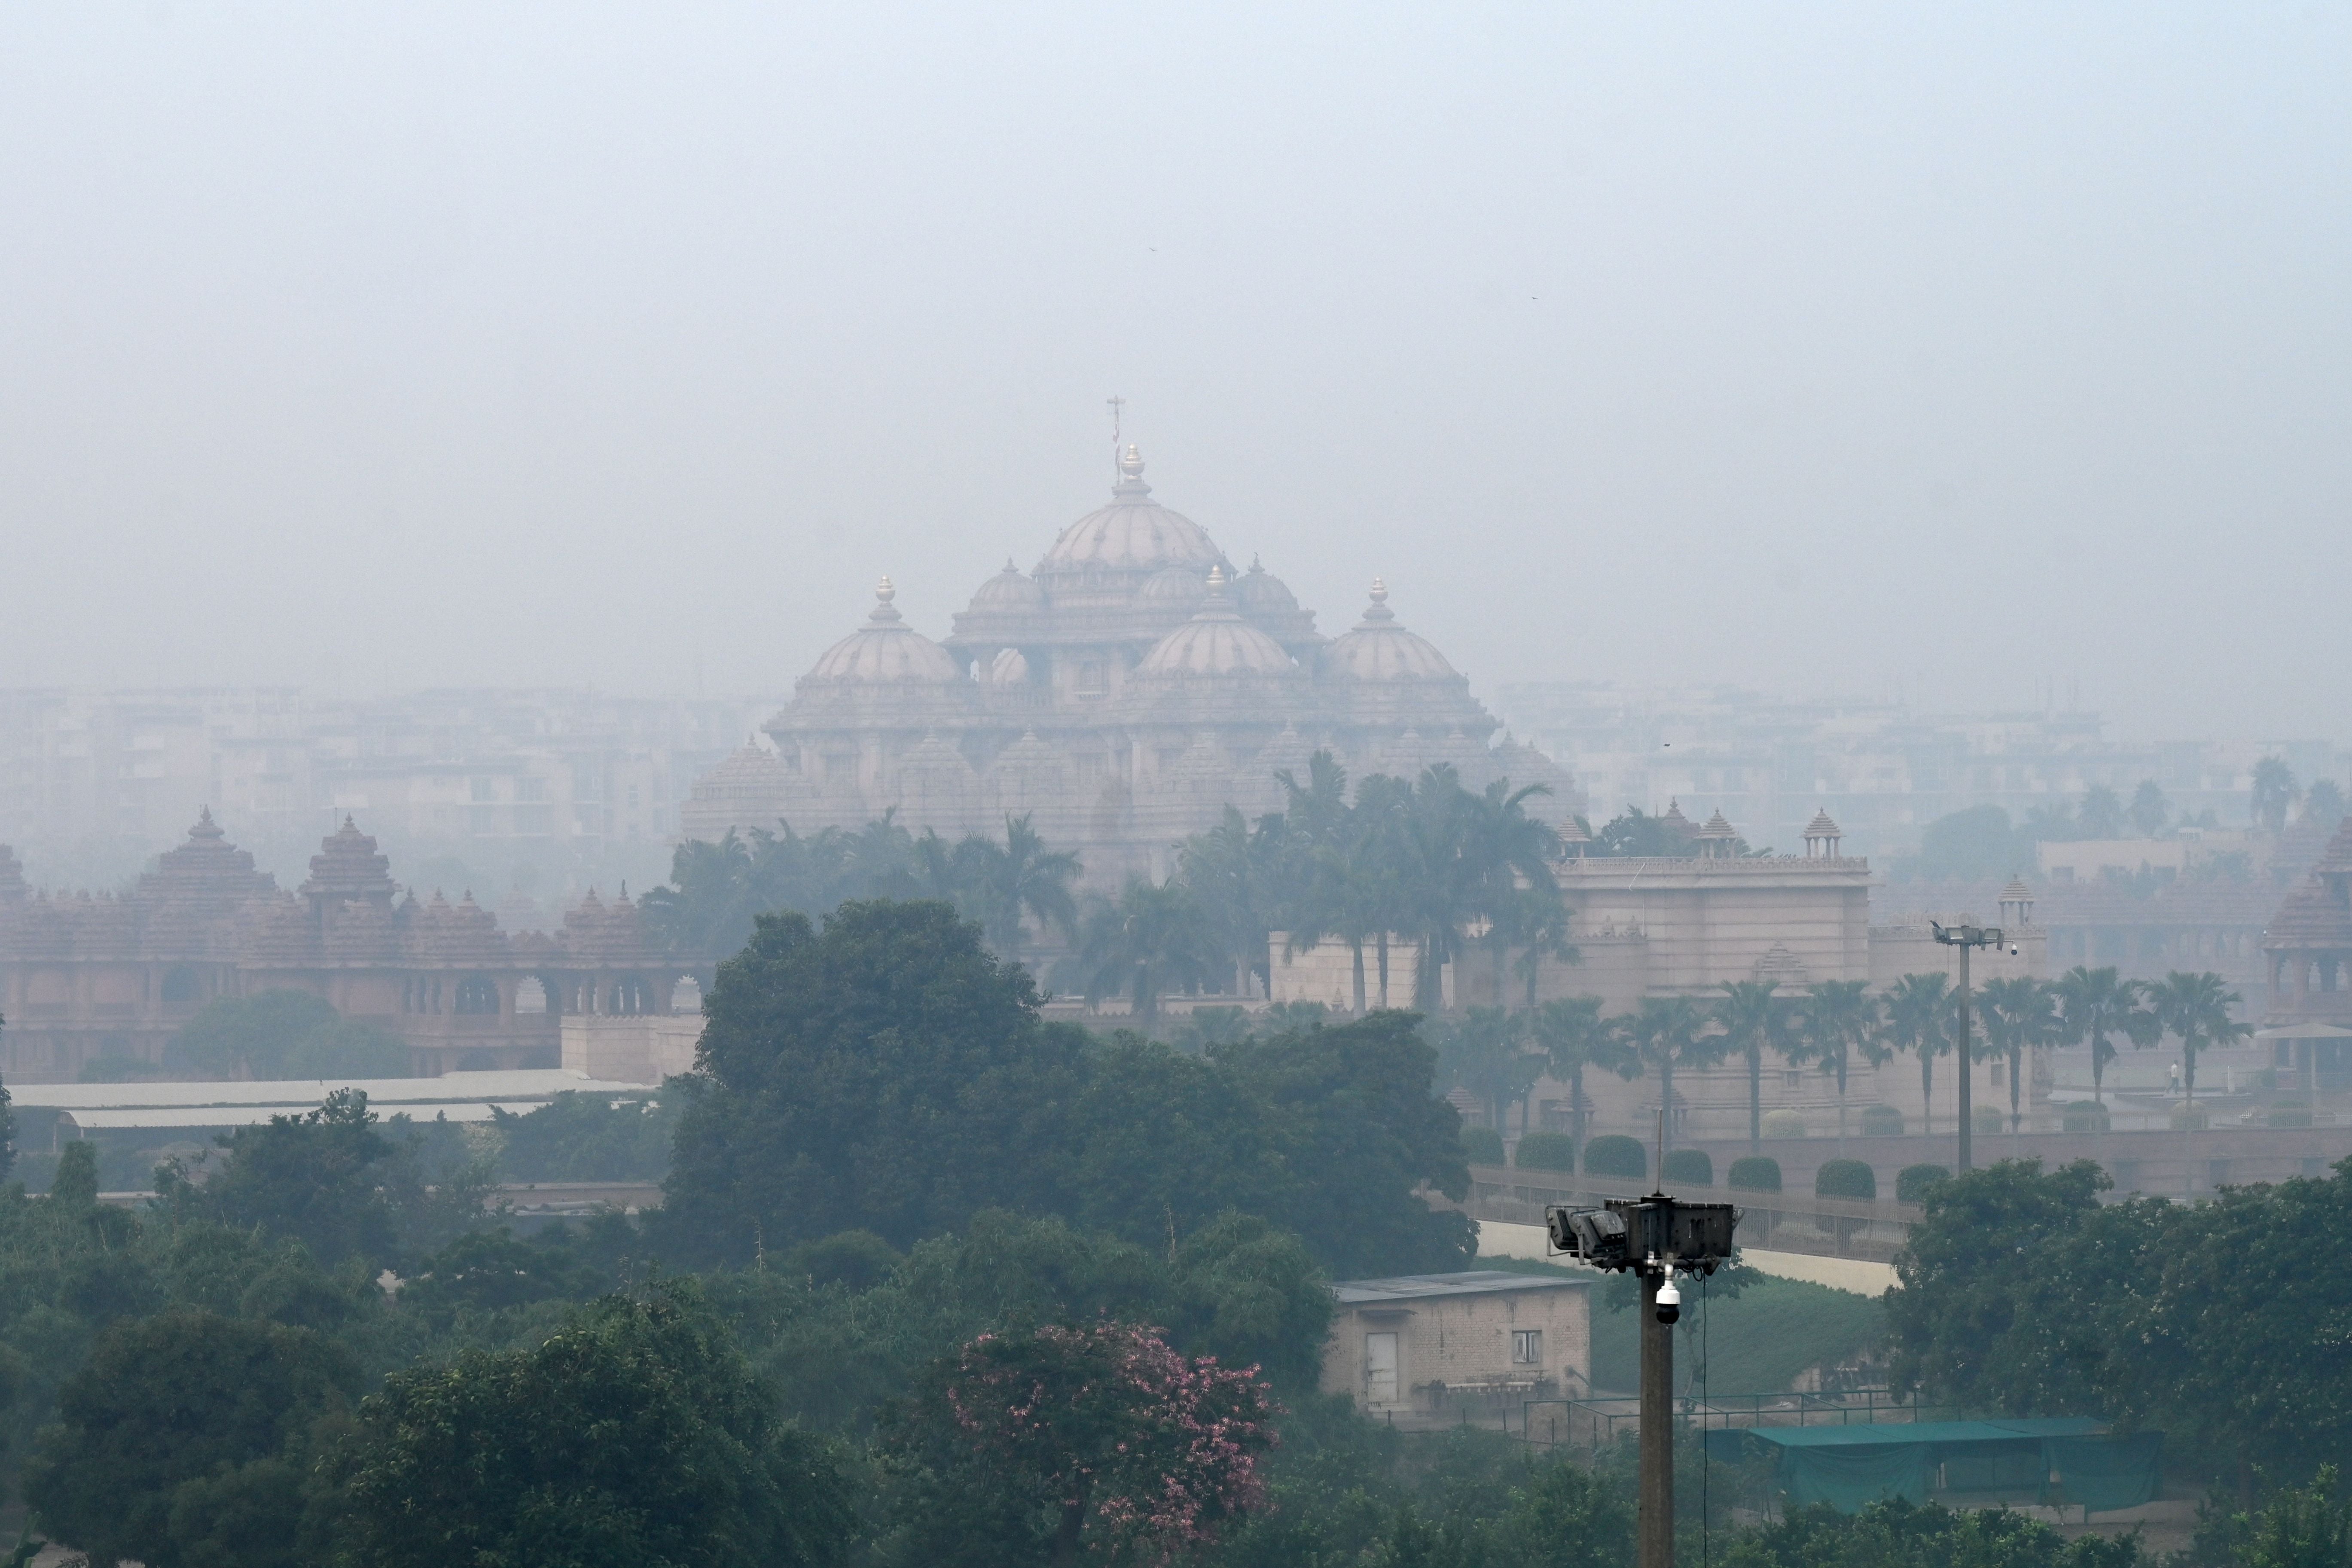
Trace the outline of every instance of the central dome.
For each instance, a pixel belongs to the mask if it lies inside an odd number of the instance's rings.
[[[1145,465],[1132,444],[1119,459],[1120,481],[1114,487],[1112,503],[1078,520],[1064,531],[1037,568],[1039,572],[1095,570],[1149,572],[1174,565],[1202,570],[1223,562],[1223,554],[1202,529],[1189,519],[1149,499],[1150,487],[1140,478]]]

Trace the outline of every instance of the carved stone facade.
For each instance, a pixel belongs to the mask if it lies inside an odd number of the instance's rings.
[[[607,903],[590,891],[553,934],[508,932],[467,894],[453,904],[437,891],[424,901],[394,884],[387,858],[351,820],[323,841],[300,889],[288,893],[226,839],[208,813],[124,896],[28,894],[14,853],[0,846],[0,1068],[13,1081],[72,1081],[86,1063],[103,1057],[161,1063],[173,1035],[210,1001],[281,988],[321,995],[345,1016],[386,1027],[409,1045],[414,1071],[559,1066],[561,1020],[565,1014],[667,1014],[678,984],[698,969],[652,949],[627,897]]]
[[[1566,772],[1529,748],[1491,742],[1497,725],[1442,653],[1398,623],[1378,580],[1360,622],[1336,639],[1323,637],[1286,585],[1255,563],[1241,572],[1196,523],[1151,499],[1139,454],[1128,447],[1110,503],[1068,526],[1031,574],[1008,565],[982,585],[944,641],[931,641],[904,624],[885,578],[866,626],[826,651],[765,728],[775,748],[747,747],[700,780],[680,818],[684,837],[714,839],[730,828],[855,829],[891,808],[910,829],[1001,832],[1006,815],[1028,815],[1049,842],[1083,852],[1089,883],[1111,885],[1130,870],[1165,875],[1175,842],[1214,824],[1228,803],[1253,816],[1280,807],[1279,771],[1304,773],[1312,752],[1328,748],[1357,776],[1376,772],[1413,776],[1433,762],[1452,763],[1474,789],[1498,776],[1554,790],[1531,804],[1544,816],[1563,820],[1583,805]]]

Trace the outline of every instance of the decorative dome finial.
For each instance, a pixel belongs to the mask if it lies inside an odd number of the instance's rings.
[[[1210,591],[1214,592],[1223,589],[1227,583],[1221,563],[1211,566],[1207,578],[1207,584]]]
[[[876,591],[877,605],[868,619],[874,623],[887,624],[898,622],[902,618],[892,604],[897,591],[889,576],[886,574],[879,579]]]
[[[1370,592],[1370,603],[1359,628],[1375,626],[1394,621],[1394,615],[1386,605],[1388,591],[1382,579],[1376,577],[1372,582]]]
[[[1122,477],[1130,479],[1140,479],[1145,466],[1137,445],[1129,443],[1118,459],[1118,467]]]

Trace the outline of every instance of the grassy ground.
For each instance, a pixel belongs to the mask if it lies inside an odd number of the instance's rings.
[[[1784,1392],[1808,1367],[1846,1362],[1878,1342],[1884,1332],[1884,1309],[1879,1301],[1819,1285],[1749,1273],[1737,1298],[1725,1297],[1720,1284],[1711,1285],[1704,1303],[1697,1289],[1686,1289],[1675,1358],[1678,1387],[1696,1393],[1702,1369],[1703,1328],[1705,1386],[1711,1394]],[[1600,1390],[1631,1392],[1638,1385],[1637,1300],[1631,1277],[1620,1275],[1597,1284],[1593,1294],[1593,1381]],[[1591,1276],[1589,1271],[1522,1259],[1480,1258],[1477,1267],[1517,1272]]]

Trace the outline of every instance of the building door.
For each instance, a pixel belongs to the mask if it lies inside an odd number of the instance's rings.
[[[1394,1332],[1373,1332],[1365,1335],[1365,1400],[1368,1406],[1392,1405],[1398,1401],[1398,1335]]]

